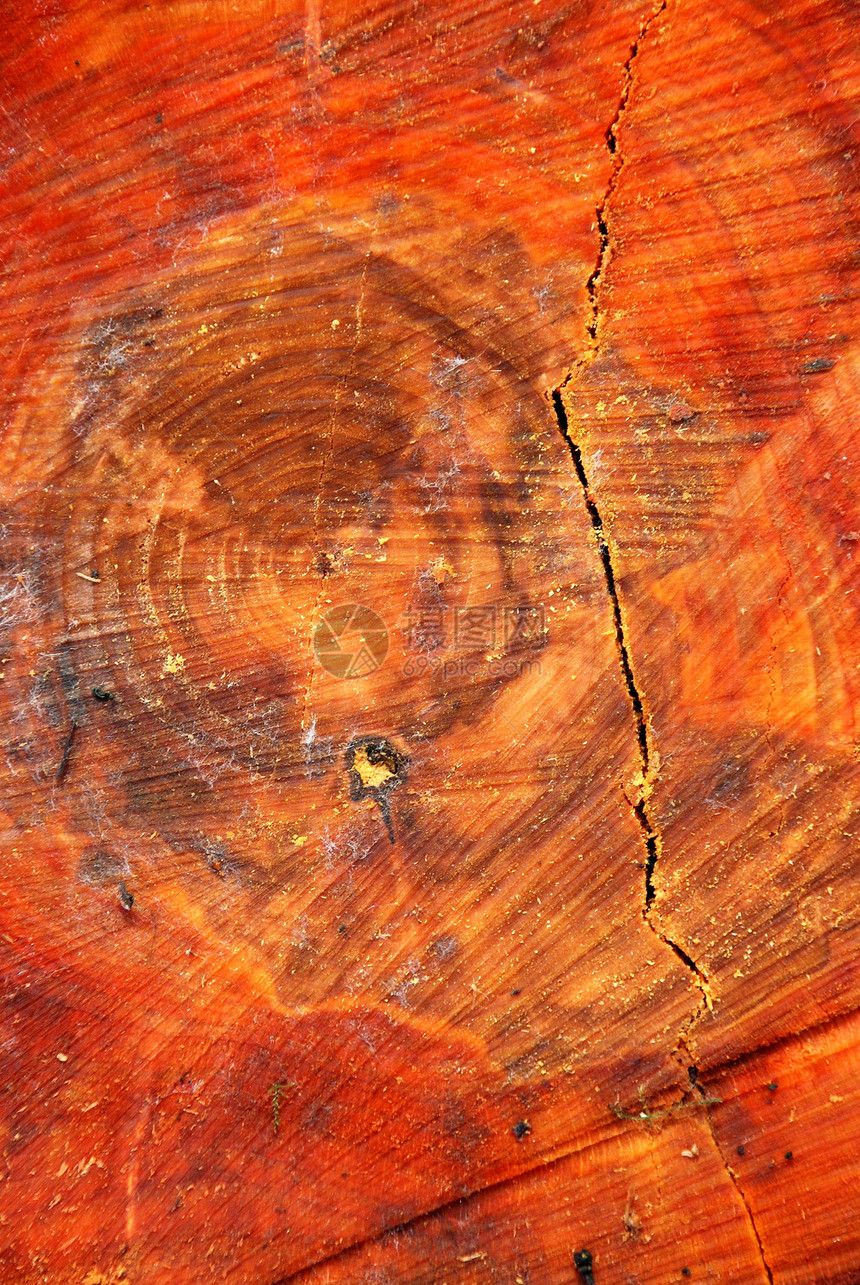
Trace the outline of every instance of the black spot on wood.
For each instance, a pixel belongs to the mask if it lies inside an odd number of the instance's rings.
[[[574,1266],[580,1278],[584,1285],[595,1285],[593,1270],[593,1257],[591,1253],[588,1249],[582,1249],[574,1252]]]
[[[832,369],[835,364],[834,360],[826,358],[815,358],[803,364],[800,369],[800,374],[813,374],[822,373]]]

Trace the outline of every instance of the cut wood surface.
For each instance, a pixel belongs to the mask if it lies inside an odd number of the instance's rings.
[[[858,541],[860,27],[850,0],[533,2],[212,0],[26,0],[4,6],[0,95],[0,497],[2,1100],[0,1115],[0,1281],[28,1285],[565,1285],[696,1281],[722,1285],[856,1285],[860,1280],[860,1003]]]

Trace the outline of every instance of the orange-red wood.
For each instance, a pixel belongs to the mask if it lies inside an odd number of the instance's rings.
[[[709,1115],[679,1112],[660,1117],[651,1124],[620,1129],[517,1181],[478,1194],[385,1235],[301,1276],[303,1285],[382,1279],[435,1282],[443,1269],[462,1282],[505,1280],[571,1281],[570,1245],[590,1244],[601,1275],[608,1280],[678,1280],[688,1279],[754,1281],[765,1279],[762,1251],[773,1280],[854,1282],[860,1253],[860,1230],[851,1214],[857,1169],[858,1021],[856,1017],[792,1040],[728,1068],[708,1081],[708,1095],[722,1099]]]
[[[653,821],[661,836],[658,919],[699,962],[720,1001],[720,1023],[702,1022],[696,1033],[702,1058],[719,1060],[855,1007],[858,920],[856,911],[857,663],[855,526],[857,265],[844,251],[857,196],[851,149],[856,146],[858,73],[851,26],[825,5],[805,7],[793,20],[752,6],[729,6],[720,19],[718,40],[704,32],[695,11],[680,5],[669,27],[655,32],[636,62],[643,86],[625,114],[622,135],[625,163],[612,199],[611,256],[601,287],[600,344],[571,385],[571,433],[581,444],[594,494],[609,527],[629,638],[661,765],[653,790]],[[710,55],[695,79],[686,71],[705,41]]]
[[[473,4],[103,3],[29,3],[4,9],[2,232],[2,826],[3,1072],[0,1281],[111,1283],[573,1282],[575,1250],[590,1250],[595,1280],[849,1282],[860,1273],[851,1181],[857,1114],[856,610],[857,108],[856,15],[842,0],[753,3]],[[348,679],[320,663],[320,619],[349,603],[378,614],[388,640]]]

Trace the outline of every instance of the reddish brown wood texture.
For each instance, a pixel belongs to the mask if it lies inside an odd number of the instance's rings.
[[[0,1281],[97,1284],[576,1283],[575,1251],[592,1253],[594,1282],[849,1285],[860,1280],[856,1211],[858,1098],[857,723],[858,107],[857,10],[845,0],[568,3],[103,3],[28,0],[4,9],[0,210],[2,402],[2,1137]],[[345,680],[318,664],[312,638],[327,609],[355,602],[378,612],[390,634],[383,665]],[[492,606],[499,633],[454,646],[457,611]],[[523,641],[504,627],[525,606],[546,628]]]

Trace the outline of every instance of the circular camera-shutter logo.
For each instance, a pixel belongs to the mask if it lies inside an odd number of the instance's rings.
[[[360,678],[375,672],[383,663],[388,653],[389,641],[387,628],[381,618],[370,608],[355,604],[347,604],[330,609],[318,622],[313,637],[314,651],[319,662],[328,672],[340,679]]]

